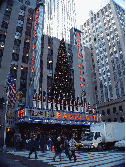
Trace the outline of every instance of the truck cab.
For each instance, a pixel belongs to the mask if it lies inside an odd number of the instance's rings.
[[[86,149],[97,148],[100,142],[101,144],[102,140],[102,136],[101,132],[97,132],[93,131],[91,132],[86,132],[84,137],[83,137],[81,141],[83,144],[84,149]]]

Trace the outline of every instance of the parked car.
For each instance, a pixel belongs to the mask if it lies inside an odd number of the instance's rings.
[[[125,140],[121,140],[117,142],[116,142],[114,146],[116,148],[119,150],[125,150]]]

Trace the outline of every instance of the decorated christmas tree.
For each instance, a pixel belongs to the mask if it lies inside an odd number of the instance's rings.
[[[56,102],[59,97],[60,97],[60,98],[65,100],[70,101],[71,96],[72,97],[74,98],[74,89],[72,80],[70,70],[70,66],[67,55],[64,39],[63,38],[60,42],[60,44],[58,53],[56,66],[55,70],[54,79],[52,90],[52,97],[54,97],[55,95],[56,100]]]

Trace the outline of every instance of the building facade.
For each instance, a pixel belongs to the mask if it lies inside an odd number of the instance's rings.
[[[101,106],[105,106],[110,103],[115,105],[117,112],[119,112],[119,106],[123,106],[125,104],[120,101],[124,100],[125,94],[125,38],[124,40],[125,32],[125,13],[124,9],[123,9],[112,0],[103,8],[101,9],[96,13],[92,13],[94,12],[90,11],[90,18],[81,26],[82,36],[82,45],[86,46],[86,47],[90,48],[91,54],[92,64],[92,68],[94,91],[95,96],[94,97],[94,101],[95,99],[94,105],[98,106],[99,109],[102,114],[102,109],[101,111],[99,107]],[[118,104],[118,108],[117,105],[112,101],[116,101]]]
[[[6,0],[8,1],[4,1],[1,5],[0,12],[0,78],[2,78],[0,81],[0,90],[1,110],[0,114],[1,132],[1,136],[0,137],[2,145],[3,143],[3,135],[5,127],[4,128],[5,122],[5,114],[7,111],[7,126],[6,126],[10,132],[9,128],[14,128],[15,119],[15,115],[14,110],[19,107],[27,105],[26,104],[27,80],[28,67],[29,55],[30,43],[32,27],[33,17],[34,11],[26,1],[25,0],[23,4],[21,1]],[[15,108],[11,108],[10,106],[6,106],[6,96],[7,82],[7,78],[9,73],[11,74],[15,84],[17,92],[19,91],[23,92],[22,99],[19,98],[15,105]]]
[[[3,78],[0,81],[0,107],[1,113],[0,117],[1,129],[1,133],[0,134],[3,135],[5,127],[4,128],[5,120],[5,110],[7,113],[7,128],[13,128],[15,123],[14,119],[15,115],[14,110],[21,107],[28,106],[32,105],[33,98],[32,93],[33,95],[36,91],[38,95],[45,93],[45,91],[47,95],[50,91],[52,84],[57,58],[59,44],[62,37],[64,37],[65,41],[70,42],[70,36],[69,31],[72,26],[75,26],[76,21],[75,6],[74,1],[50,1],[16,0],[6,0],[1,3],[0,14],[0,78]],[[7,77],[10,72],[14,81],[18,95],[18,99],[15,105],[15,108],[11,108],[8,106],[6,106],[6,101]],[[66,49],[68,50],[70,63],[72,64],[72,50],[70,44],[66,43]],[[55,35],[55,29],[54,25],[56,25],[57,32]],[[73,69],[71,68],[72,78],[73,76]],[[49,24],[47,24],[47,19],[49,19]],[[44,36],[43,34],[48,34]],[[4,138],[2,136],[0,138]]]

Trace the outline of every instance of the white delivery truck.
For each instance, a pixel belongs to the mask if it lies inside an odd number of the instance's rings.
[[[106,149],[114,146],[114,144],[118,141],[125,139],[125,122],[104,122],[100,123],[92,124],[90,126],[90,132],[85,133],[85,134],[81,141],[83,145],[84,149],[98,148],[97,149],[98,151],[102,151],[102,149]]]

